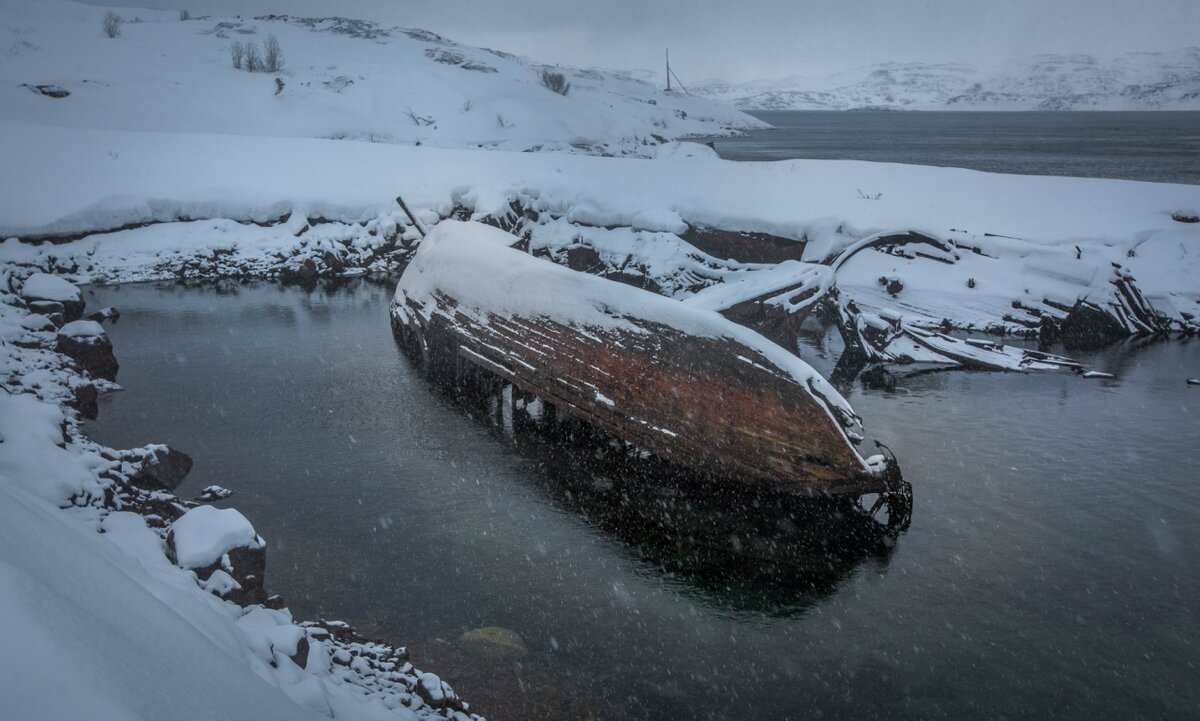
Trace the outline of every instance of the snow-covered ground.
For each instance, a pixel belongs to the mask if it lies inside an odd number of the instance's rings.
[[[791,292],[802,286],[853,298],[864,318],[902,319],[911,326],[1024,328],[1005,316],[1056,311],[1083,299],[1107,307],[1122,303],[1119,283],[1132,279],[1155,311],[1182,329],[1200,315],[1200,222],[1200,187],[1119,181],[997,175],[965,170],[843,161],[725,162],[703,146],[657,139],[747,127],[756,121],[706,100],[663,93],[633,77],[561,68],[573,88],[565,97],[543,87],[538,64],[411,31],[344,21],[181,19],[174,13],[126,9],[120,38],[104,38],[99,25],[107,9],[66,3],[0,1],[7,50],[0,71],[0,387],[0,618],[15,635],[0,653],[0,716],[19,718],[283,717],[390,718],[454,716],[461,702],[434,676],[411,669],[398,649],[364,642],[337,624],[298,624],[284,611],[222,600],[249,582],[235,567],[270,547],[240,514],[197,509],[163,491],[141,491],[129,481],[156,451],[105,449],[78,434],[78,410],[112,385],[71,368],[59,349],[103,353],[107,339],[93,319],[64,326],[78,292],[42,272],[78,283],[251,276],[305,278],[398,269],[409,259],[424,230],[448,218],[489,220],[524,237],[529,252],[563,262],[583,257],[589,271],[635,281],[700,308],[716,310],[760,296],[793,310],[808,302]],[[711,230],[765,234],[797,251],[784,263],[725,257],[700,249],[696,233]],[[283,72],[254,74],[230,68],[230,42],[261,42],[275,33],[286,53]],[[915,232],[929,242],[880,243]],[[591,153],[506,151],[578,147]],[[402,195],[420,228],[395,201]]]
[[[736,83],[715,80],[696,84],[692,89],[701,95],[745,109],[780,110],[840,110],[862,108],[926,110],[1200,110],[1200,46],[1174,51],[1137,52],[1111,57],[1083,54],[1046,54],[1016,58],[993,70],[961,63],[886,62],[825,75],[801,76]]]
[[[698,144],[664,145],[656,159],[620,159],[564,154],[488,152],[308,139],[102,131],[0,122],[0,151],[28,172],[0,198],[0,260],[25,274],[36,269],[63,273],[78,281],[266,274],[274,269],[294,270],[311,258],[320,269],[387,268],[418,235],[393,198],[401,194],[425,226],[462,208],[478,217],[508,215],[515,203],[538,216],[525,224],[538,248],[592,244],[616,266],[662,278],[682,268],[693,270],[668,283],[672,294],[686,294],[749,268],[706,256],[679,236],[688,227],[760,232],[803,243],[803,260],[826,263],[849,247],[878,237],[915,231],[948,244],[948,263],[866,249],[838,268],[838,282],[871,310],[894,304],[923,321],[980,327],[1001,324],[1016,302],[1036,307],[1112,296],[1114,263],[1130,274],[1157,310],[1178,319],[1197,314],[1200,224],[1180,222],[1200,212],[1200,187],[1123,181],[991,174],[968,170],[845,161],[725,162]],[[29,244],[12,237],[75,236],[70,242]],[[893,295],[879,277],[897,278],[905,289]]]
[[[330,138],[457,147],[536,148],[580,148],[589,152],[648,154],[664,138],[728,133],[763,125],[752,117],[705,98],[661,91],[653,84],[626,73],[552,66],[498,51],[466,46],[419,29],[381,27],[367,22],[343,19],[210,17],[181,20],[179,13],[139,9],[115,9],[124,20],[117,38],[106,37],[100,30],[107,8],[50,0],[0,0],[0,118],[61,126],[150,131]],[[250,72],[232,67],[231,43],[254,44],[261,54],[270,35],[275,35],[283,52],[283,67],[275,72]],[[560,73],[571,86],[565,97],[542,85],[542,70]],[[38,90],[68,92],[67,97],[53,97]]]

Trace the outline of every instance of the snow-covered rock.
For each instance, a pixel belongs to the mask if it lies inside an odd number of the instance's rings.
[[[265,541],[257,535],[251,523],[236,509],[220,509],[210,506],[200,506],[190,510],[171,525],[169,534],[177,563],[184,569],[198,569],[214,564],[230,551],[239,548],[260,549],[265,547]]]
[[[29,276],[22,285],[21,294],[27,303],[58,304],[57,306],[43,305],[44,309],[53,314],[56,307],[60,307],[66,321],[72,321],[81,317],[85,305],[79,288],[58,276],[37,272]]]
[[[190,471],[193,465],[192,459],[182,452],[164,445],[158,445],[150,448],[141,463],[141,467],[130,477],[130,482],[143,489],[172,491],[177,488]]]
[[[265,587],[266,543],[255,532],[249,521],[235,509],[220,509],[210,506],[200,506],[191,509],[171,524],[166,533],[166,549],[169,558],[182,568],[193,571],[204,588],[240,605],[264,603],[267,598]]]
[[[49,317],[42,315],[32,313],[21,319],[20,324],[25,329],[37,332],[46,332],[55,330],[54,324]]]
[[[76,339],[88,339],[106,335],[104,329],[98,322],[90,320],[77,320],[65,324],[65,325],[57,331],[60,335]]]
[[[42,273],[35,273],[28,277],[22,286],[22,296],[27,300],[47,300],[61,302],[77,302],[81,300],[81,292],[79,288],[58,276]]]
[[[58,330],[55,349],[73,359],[94,378],[115,380],[119,367],[111,342],[100,323],[90,320],[76,320],[66,324]]]
[[[88,315],[87,319],[93,321],[100,322],[109,321],[114,322],[121,316],[118,310],[110,306],[108,306],[92,313]]]

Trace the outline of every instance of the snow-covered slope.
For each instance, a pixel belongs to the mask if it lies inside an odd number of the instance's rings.
[[[110,129],[352,139],[462,147],[482,146],[518,149],[577,146],[593,152],[638,153],[661,138],[727,133],[761,125],[756,119],[705,98],[665,92],[629,74],[599,70],[550,67],[501,52],[462,45],[423,30],[385,27],[345,18],[212,17],[181,20],[179,13],[137,9],[115,9],[124,20],[117,38],[106,37],[100,26],[109,9],[59,1],[0,0],[0,118],[55,125]],[[269,35],[275,35],[283,52],[282,70],[270,73],[234,69],[231,57],[232,43],[255,44],[261,52]],[[542,70],[562,73],[571,88],[564,97],[542,85]]]
[[[1038,55],[1009,62],[998,71],[984,71],[961,63],[884,63],[820,77],[795,77],[737,84],[715,81],[696,86],[696,93],[746,109],[850,109],[861,108],[1019,110],[1200,110],[1200,46],[1177,51],[1129,53],[1109,59],[1080,54],[1058,54]]]

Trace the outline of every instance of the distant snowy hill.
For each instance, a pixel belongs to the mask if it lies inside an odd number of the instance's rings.
[[[1039,55],[1010,62],[998,71],[987,73],[965,64],[885,63],[821,77],[792,77],[774,81],[758,81],[740,84],[712,81],[693,88],[698,94],[745,109],[773,110],[883,108],[929,110],[944,109],[1007,110],[1200,110],[1200,46],[1179,51],[1130,53],[1106,60],[1090,55],[1070,54]]]
[[[57,1],[0,0],[0,119],[86,128],[327,138],[523,150],[541,146],[582,148],[591,152],[654,154],[646,148],[666,139],[698,134],[724,134],[761,125],[755,118],[705,98],[665,92],[629,73],[547,66],[502,52],[466,46],[419,29],[389,28],[346,18],[244,17],[181,17],[180,13],[138,9],[114,9],[124,20],[115,39],[102,33],[103,18],[110,9]],[[253,72],[233,68],[232,43],[255,44],[261,57],[268,35],[276,35],[285,60],[279,72]],[[543,69],[562,74],[571,87],[564,97],[542,83]]]

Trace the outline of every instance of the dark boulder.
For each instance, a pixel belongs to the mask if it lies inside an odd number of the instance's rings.
[[[264,603],[269,597],[264,587],[266,562],[266,546],[257,548],[241,547],[229,550],[222,559],[203,567],[192,569],[201,582],[206,582],[218,571],[223,571],[236,581],[239,587],[230,589],[220,595],[227,600],[242,606]],[[168,531],[168,549],[172,548],[173,534]],[[228,558],[228,567],[224,564]]]
[[[300,637],[297,643],[295,653],[289,657],[299,668],[304,669],[306,668],[310,647],[307,637],[307,635]],[[280,598],[277,596],[273,596],[267,599],[268,601],[272,598]]]
[[[68,401],[68,405],[76,409],[84,419],[96,419],[98,415],[98,392],[96,386],[90,383],[86,383],[75,387],[73,390],[73,396],[72,400]]]
[[[79,366],[93,377],[114,380],[119,369],[119,364],[114,355],[112,343],[103,331],[95,332],[100,326],[92,321],[74,321],[64,325],[58,332],[55,350],[73,359]]]
[[[329,269],[331,273],[336,274],[341,272],[344,268],[345,264],[339,256],[330,251],[326,251],[323,255],[323,259],[325,264]]]
[[[56,313],[60,314],[64,314],[65,309],[63,303],[57,301],[35,300],[27,304],[28,310],[32,313],[49,316]]]
[[[308,258],[296,269],[295,274],[296,278],[300,280],[309,280],[313,278],[317,275],[318,270],[316,262],[312,258]]]
[[[49,84],[22,84],[22,86],[37,94],[54,99],[61,99],[69,96],[70,92],[60,86]]]
[[[1118,320],[1098,306],[1083,300],[1076,302],[1066,317],[1059,322],[1058,335],[1064,345],[1070,348],[1099,348],[1126,337],[1128,333]]]
[[[431,673],[422,673],[417,676],[416,694],[432,708],[439,710],[444,709],[459,710],[463,709],[463,703],[452,688],[437,676]]]
[[[144,489],[173,491],[178,487],[193,467],[193,460],[187,455],[177,450],[162,446],[146,455],[140,467],[129,479],[132,484]]]

